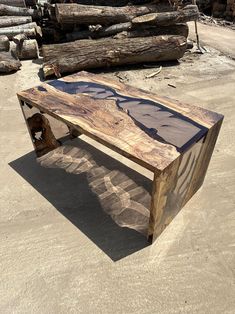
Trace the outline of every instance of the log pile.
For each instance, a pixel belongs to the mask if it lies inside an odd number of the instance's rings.
[[[45,77],[52,75],[60,76],[60,74],[101,67],[161,61],[169,61],[176,60],[182,57],[187,47],[188,27],[186,23],[197,19],[199,14],[198,9],[196,5],[171,5],[171,1],[164,0],[152,1],[138,0],[134,1],[94,0],[76,0],[63,3],[67,1],[59,0],[61,1],[52,1],[46,8],[51,24],[48,24],[43,30],[45,37],[53,38],[54,42],[42,47],[42,53],[44,60],[43,71]],[[117,3],[118,2],[120,6],[113,6]]]
[[[19,70],[21,66],[20,60],[27,59],[33,59],[38,58],[38,45],[37,40],[42,34],[41,29],[36,23],[40,18],[40,10],[36,8],[37,0],[0,0],[0,72],[4,72],[8,73],[14,71]]]
[[[181,0],[127,0],[0,0],[0,48],[1,60],[7,57],[7,65],[12,59],[17,60],[38,58],[38,40],[44,43],[41,50],[44,59],[43,70],[45,77],[52,75],[59,76],[64,73],[95,68],[131,64],[162,61],[170,61],[180,59],[183,55],[187,47],[188,26],[187,22],[198,18],[199,13],[196,5],[183,5]],[[9,71],[17,66],[6,67],[2,65],[0,71]]]

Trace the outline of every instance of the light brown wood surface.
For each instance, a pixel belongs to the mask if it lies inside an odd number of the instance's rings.
[[[0,16],[0,28],[3,27],[7,27],[19,25],[28,23],[32,22],[32,17],[30,16]]]
[[[55,81],[55,86],[51,83],[19,93],[19,97],[40,109],[65,122],[72,126],[79,131],[92,137],[110,147],[118,151],[153,171],[162,170],[166,167],[180,155],[180,150],[186,149],[191,142],[191,137],[201,136],[207,132],[214,120],[218,120],[220,116],[202,109],[185,105],[180,105],[174,102],[122,84],[99,76],[86,73],[79,73],[81,74],[68,76],[61,80]],[[84,83],[90,83],[101,84],[96,87],[105,94],[93,96],[97,89],[93,86],[94,90],[87,94],[86,89],[83,93]],[[157,117],[153,110],[158,110],[159,122],[155,122],[158,127],[158,132],[151,126]],[[120,97],[124,98],[123,105],[123,109],[118,107],[115,98]],[[76,87],[78,92],[69,90],[73,82],[77,83],[81,82],[83,85]],[[108,98],[105,93],[109,94],[114,89],[119,96],[112,95]],[[149,109],[149,116],[145,116],[145,111]],[[176,130],[182,136],[176,137]],[[172,123],[167,127],[163,127],[167,123]],[[63,83],[60,91],[59,82]],[[105,91],[105,86],[112,89]],[[175,117],[169,119],[164,116]],[[165,117],[161,122],[161,116]],[[165,113],[161,108],[165,108]],[[63,88],[68,89],[63,91]],[[142,114],[142,107],[144,111]]]
[[[64,122],[68,127],[66,132],[72,138],[80,134],[71,132],[71,130],[83,133],[152,171],[154,175],[148,232],[148,238],[150,242],[155,240],[172,220],[186,203],[202,185],[223,119],[222,115],[195,106],[182,103],[122,84],[99,75],[82,72],[59,79],[19,93],[18,94],[23,110],[30,113],[25,117],[38,156],[43,156],[49,152],[62,149],[58,148],[62,143],[59,137],[54,135],[54,128],[45,116]],[[66,157],[63,157],[63,165],[66,165]],[[40,131],[40,137],[36,138],[35,134]],[[125,195],[123,202],[128,201]],[[82,169],[87,169],[85,164]],[[95,186],[92,182],[91,187]]]
[[[59,73],[72,73],[80,70],[84,70],[94,68],[114,66],[125,64],[136,64],[146,62],[151,62],[175,60],[180,59],[183,55],[187,46],[186,38],[181,36],[167,35],[162,36],[129,38],[116,39],[110,38],[104,38],[97,41],[95,40],[79,40],[74,42],[50,45],[44,45],[42,48],[42,52],[44,60],[43,71],[45,77],[55,74],[55,67]]]

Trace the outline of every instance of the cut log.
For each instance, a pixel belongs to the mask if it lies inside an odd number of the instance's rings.
[[[28,38],[35,38],[37,35],[35,28],[32,28],[28,29],[24,29],[20,30],[18,28],[18,30],[16,29],[10,30],[6,32],[4,32],[9,39],[11,39],[15,36],[21,33],[25,34]],[[1,36],[1,32],[0,30],[0,34]]]
[[[17,56],[20,60],[29,59],[37,59],[39,54],[37,41],[34,39],[30,40],[24,40],[21,46],[18,46],[21,44],[16,44],[15,42],[11,41],[10,44],[10,49],[13,53],[17,55]]]
[[[17,7],[26,7],[25,1],[23,0],[0,0],[0,4],[1,4]]]
[[[124,6],[130,4],[138,4],[136,5],[144,4],[151,1],[147,0],[108,0],[70,0],[72,1],[67,1],[67,2],[81,4],[85,5],[89,5],[108,6],[112,6],[117,7]],[[55,3],[62,3],[66,1],[61,0],[61,1],[56,0],[58,1],[52,1]]]
[[[0,73],[7,73],[15,71],[20,69],[21,65],[20,61],[13,56],[12,53],[8,52],[0,52]]]
[[[3,51],[8,51],[10,46],[8,37],[4,35],[0,35],[0,52]]]
[[[74,40],[90,38],[97,38],[111,36],[123,31],[126,31],[132,28],[132,24],[131,22],[127,22],[125,23],[116,24],[106,27],[99,29],[101,30],[95,31],[86,30],[84,31],[75,31],[71,33],[67,33],[66,36],[67,40]]]
[[[34,37],[33,38],[40,34],[41,37],[41,28],[34,22],[30,23],[24,24],[21,25],[3,28],[0,28],[0,35],[5,35],[10,39],[11,39],[15,36],[21,33],[25,34],[25,35],[30,38]]]
[[[188,37],[189,29],[187,24],[174,24],[176,25],[159,27],[160,28],[153,27],[129,30],[130,31],[124,31],[115,35],[114,38],[117,39],[126,38],[145,37],[155,36],[164,35],[178,35],[183,36],[186,38]]]
[[[6,27],[19,25],[28,23],[32,22],[32,17],[30,16],[0,16],[0,28],[2,27]]]
[[[164,26],[159,28],[146,26],[136,29],[132,29],[132,24],[129,22],[125,23],[116,24],[111,26],[105,27],[98,31],[75,31],[71,33],[66,33],[66,37],[68,41],[91,38],[94,39],[98,38],[111,36],[115,35],[114,38],[124,38],[145,37],[161,35],[178,35],[188,37],[188,26],[185,24],[176,24],[172,26]]]
[[[19,34],[13,37],[12,39],[14,43],[18,45],[22,45],[25,39],[26,41],[27,37],[25,34],[21,33],[22,34]]]
[[[0,4],[0,16],[28,16],[37,17],[38,15],[38,11],[33,9],[25,8],[10,6],[2,4]]]
[[[27,38],[26,34],[20,33],[22,34],[19,34],[13,37],[12,39],[16,46],[15,49],[14,54],[18,56],[19,56],[20,53],[22,49],[23,45],[23,43]],[[12,51],[12,48],[11,49]]]
[[[181,36],[156,36],[158,37],[137,38],[111,39],[109,38],[97,40],[82,40],[69,43],[43,46],[42,51],[44,59],[44,64],[43,69],[45,77],[54,74],[55,72],[60,73],[72,72],[87,69],[127,64],[133,64],[145,62],[151,62],[175,60],[181,58],[186,50],[187,44],[186,38]]]
[[[183,10],[168,12],[156,13],[152,13],[136,17],[132,19],[132,23],[135,24],[142,24],[144,23],[161,26],[165,26],[172,25],[176,23],[185,23],[189,21],[197,20],[199,16],[198,6],[194,5],[189,5],[182,9]]]
[[[62,24],[98,24],[106,25],[125,22],[131,21],[135,17],[141,15],[147,14],[153,12],[158,12],[162,7],[155,5],[148,5],[139,7],[137,6],[113,7],[91,6],[75,4],[56,4],[55,9],[56,17],[58,22]]]

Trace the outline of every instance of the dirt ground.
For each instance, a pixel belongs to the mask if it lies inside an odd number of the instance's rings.
[[[21,71],[7,76],[0,76],[0,154],[0,267],[1,271],[0,290],[0,311],[5,314],[20,313],[103,313],[122,313],[126,314],[135,313],[234,313],[235,309],[235,152],[234,145],[235,121],[235,61],[227,56],[230,52],[222,52],[206,45],[208,52],[202,55],[195,52],[188,52],[179,63],[158,64],[151,68],[145,66],[113,69],[112,71],[99,72],[128,84],[207,108],[224,114],[225,118],[204,185],[181,211],[153,245],[148,246],[145,238],[134,230],[119,227],[105,212],[98,196],[90,189],[86,176],[69,174],[62,169],[41,167],[35,160],[32,147],[16,97],[16,92],[40,83],[40,62],[25,61]],[[83,136],[79,143],[82,148],[95,155],[100,165],[104,165],[110,171],[114,169],[121,175],[127,176],[136,183],[149,185],[149,174],[117,154],[105,150],[106,154],[99,150],[100,146]],[[151,79],[145,77],[159,70],[161,65],[161,72]],[[129,166],[137,171],[128,170],[125,165]]]

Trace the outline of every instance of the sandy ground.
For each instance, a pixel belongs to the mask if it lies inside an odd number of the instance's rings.
[[[225,114],[225,119],[215,151],[203,187],[182,210],[152,246],[148,246],[144,237],[135,231],[117,226],[104,211],[97,195],[92,192],[84,175],[67,174],[63,169],[48,169],[41,167],[36,163],[31,144],[15,94],[18,91],[39,83],[38,71],[41,65],[28,61],[24,62],[22,70],[12,75],[0,77],[0,127],[1,131],[0,152],[0,267],[1,271],[0,290],[0,311],[5,314],[16,313],[125,313],[234,313],[235,309],[235,171],[234,125],[235,113],[234,109],[235,93],[235,61],[208,46],[209,52],[205,54],[187,53],[179,64],[163,65],[161,72],[153,79],[145,79],[146,75],[156,71],[156,68],[144,68],[116,69],[104,75],[118,79],[129,84],[185,101]],[[130,165],[128,161],[112,153],[113,159],[88,144],[89,140],[84,137],[80,140],[80,145],[97,156],[100,165],[105,165],[108,169],[115,168],[119,173],[127,175],[136,182],[145,183],[149,174],[132,165],[138,172],[129,171],[123,164]]]
[[[219,26],[220,25],[214,25],[199,23],[197,23],[200,43],[203,47],[203,45],[208,45],[218,50],[233,59],[235,59],[235,31],[231,29]],[[195,26],[194,22],[189,22],[189,38],[193,40],[196,40],[195,31]]]

